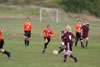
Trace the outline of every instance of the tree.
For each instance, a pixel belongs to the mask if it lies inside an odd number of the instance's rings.
[[[90,14],[100,17],[100,7],[99,9],[100,5],[100,0],[61,0],[60,3],[62,5],[64,5],[64,10],[69,12],[82,13],[84,11],[88,11]]]

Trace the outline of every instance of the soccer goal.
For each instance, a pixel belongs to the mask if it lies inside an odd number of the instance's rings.
[[[44,20],[48,20],[54,22],[58,22],[58,9],[54,8],[40,8],[40,22],[42,22]]]

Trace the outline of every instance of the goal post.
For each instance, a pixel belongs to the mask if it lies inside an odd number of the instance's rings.
[[[57,8],[40,8],[40,22],[42,22],[43,16],[43,10],[45,10],[48,14],[50,18],[53,22],[58,22],[59,18],[58,20],[58,15],[59,13]],[[53,16],[48,12],[51,11],[55,11],[56,13],[56,18],[54,20]]]

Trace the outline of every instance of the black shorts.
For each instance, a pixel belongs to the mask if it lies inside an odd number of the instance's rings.
[[[82,40],[81,35],[81,33],[77,32],[76,35],[77,38],[81,40]]]
[[[0,43],[0,49],[3,49],[4,41],[5,40],[1,40]]]
[[[30,38],[31,36],[31,31],[23,31],[26,33],[24,34],[25,36]]]
[[[46,37],[44,37],[44,40],[46,40],[47,38],[48,42],[49,43],[51,39]]]

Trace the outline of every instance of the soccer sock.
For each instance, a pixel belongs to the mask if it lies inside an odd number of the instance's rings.
[[[5,50],[3,53],[4,54],[8,55],[9,53],[9,52]]]
[[[60,53],[65,49],[61,48],[59,52]]]
[[[46,49],[48,44],[49,43],[45,43],[44,45],[44,49]]]
[[[24,40],[24,41],[26,45],[26,40]]]
[[[81,47],[84,48],[84,45],[82,41],[81,43]]]
[[[75,57],[71,54],[72,55],[68,56],[74,59]]]
[[[88,42],[86,42],[86,47],[87,49]]]
[[[77,46],[78,38],[77,39],[75,43],[75,48]]]
[[[67,55],[64,55],[64,60],[68,59],[67,58]]]
[[[27,41],[27,46],[29,46],[29,41]]]

